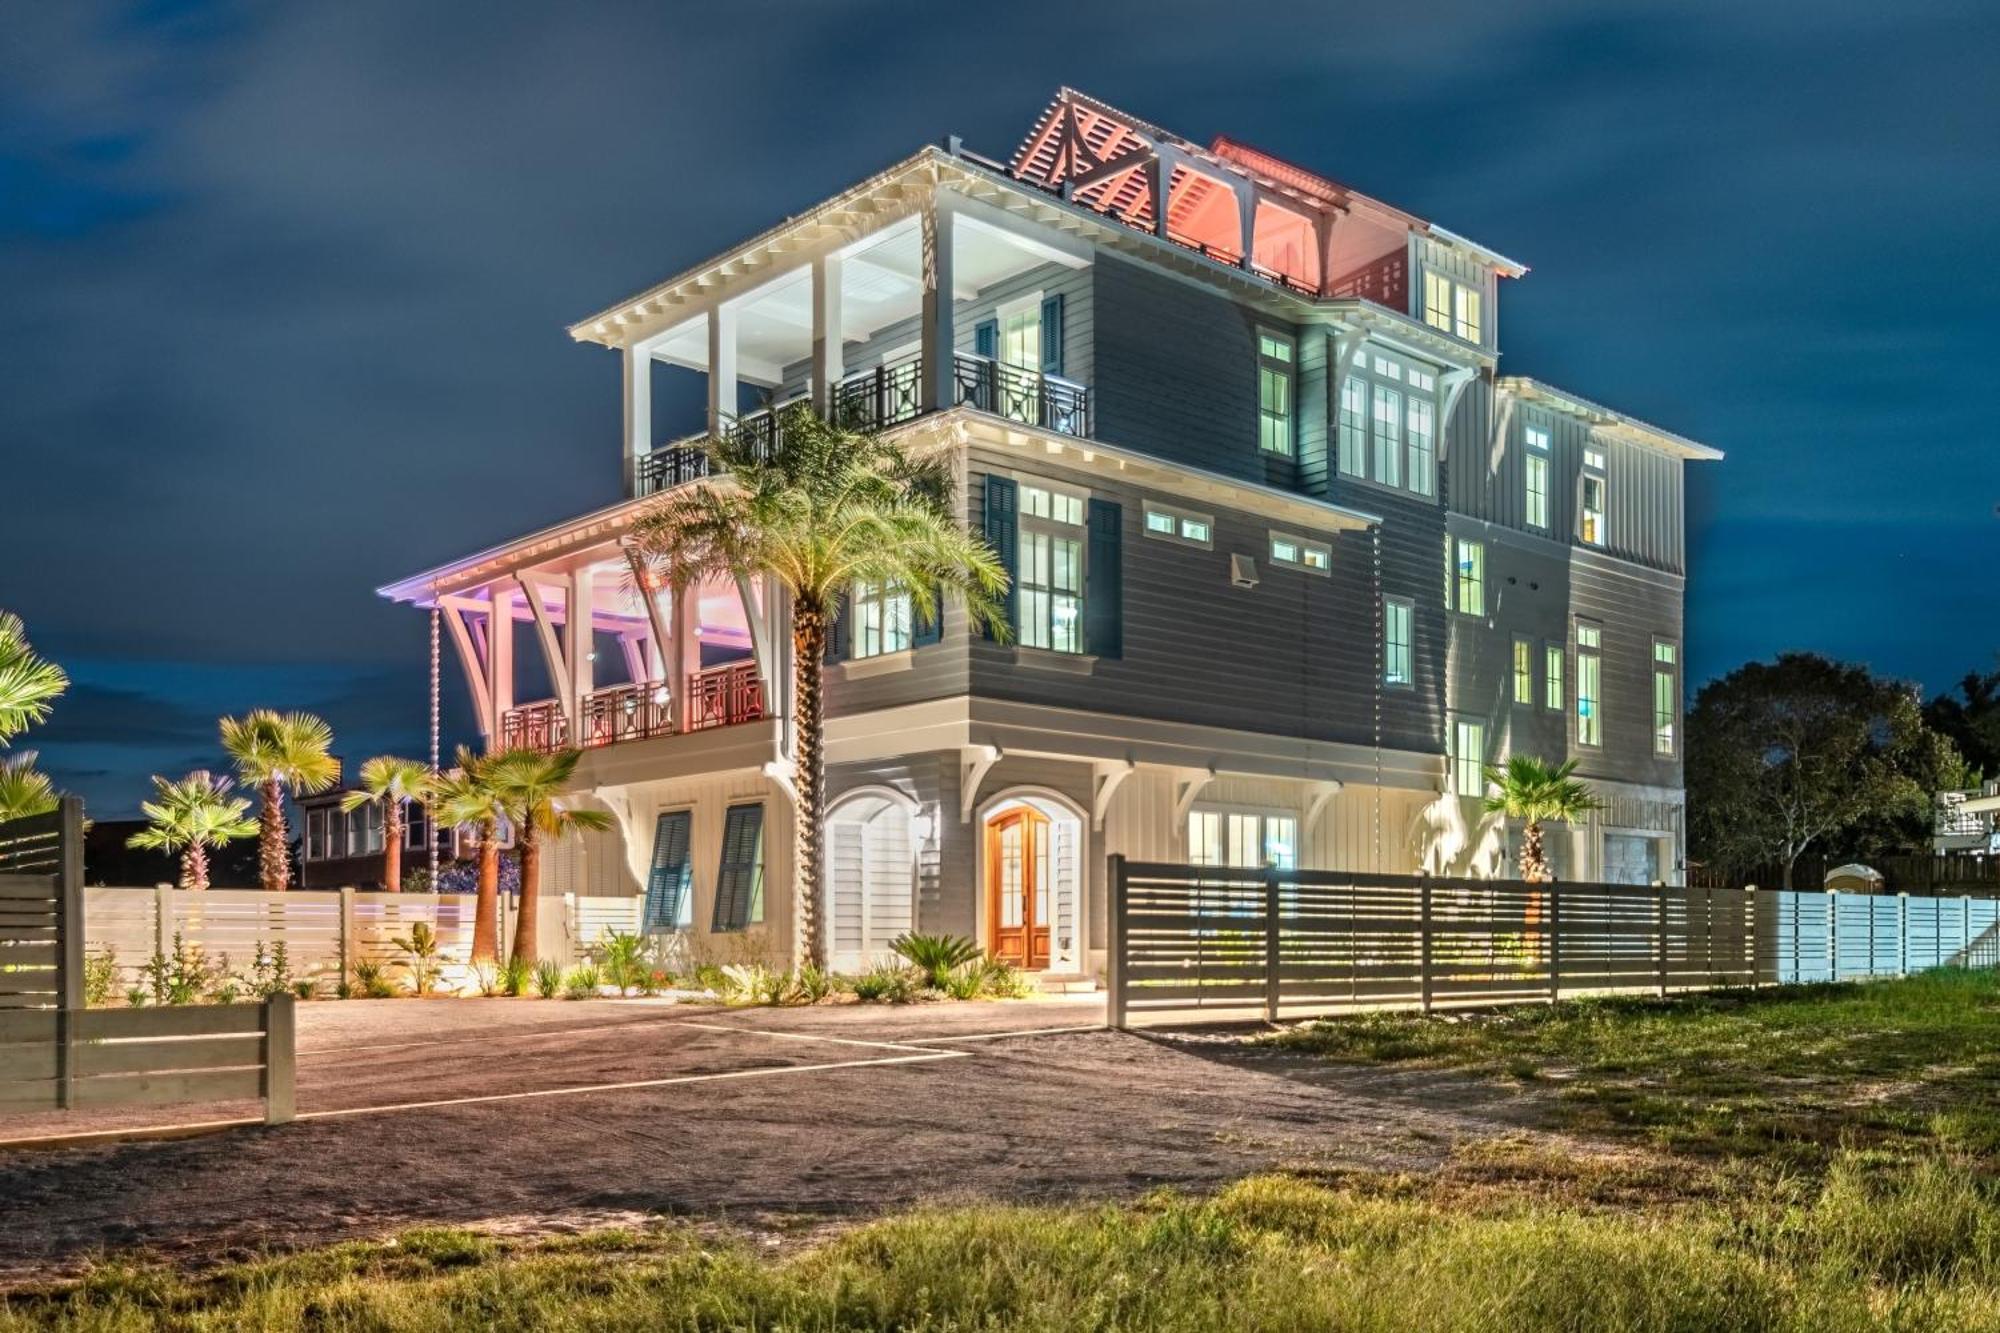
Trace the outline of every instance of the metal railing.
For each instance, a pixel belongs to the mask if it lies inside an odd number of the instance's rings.
[[[590,748],[761,720],[766,714],[762,686],[753,662],[737,662],[694,672],[688,677],[686,702],[677,726],[667,688],[658,682],[626,684],[591,692],[581,699],[575,740],[559,700],[540,700],[507,710],[502,719],[499,748],[550,751],[571,747]]]
[[[874,431],[915,418],[921,410],[922,357],[918,354],[843,378],[832,395],[832,418],[836,424],[849,430]]]
[[[593,692],[582,699],[579,745],[586,748],[673,733],[670,702],[666,687],[657,683],[623,685]]]
[[[958,352],[954,368],[955,401],[1012,420],[1071,435],[1089,435],[1089,392],[1084,386],[1051,374],[1012,366],[989,357]]]
[[[687,705],[682,721],[684,730],[693,731],[759,720],[766,715],[762,687],[754,663],[744,662],[707,669],[689,677]]]

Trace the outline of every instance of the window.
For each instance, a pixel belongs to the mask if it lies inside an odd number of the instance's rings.
[[[1440,273],[1427,270],[1424,275],[1424,321],[1431,326],[1468,342],[1477,343],[1482,342],[1483,328],[1482,308],[1483,296],[1479,287],[1458,282]]]
[[[1452,764],[1453,788],[1460,797],[1478,797],[1484,794],[1486,786],[1485,763],[1485,722],[1461,718],[1455,722],[1453,733]]]
[[[1338,435],[1339,468],[1342,473],[1353,476],[1366,476],[1365,454],[1368,436],[1367,410],[1368,384],[1366,380],[1350,374],[1342,383]]]
[[[1409,686],[1413,684],[1413,603],[1403,598],[1384,598],[1384,684],[1392,686]]]
[[[692,811],[681,810],[660,813],[657,818],[655,843],[643,911],[643,929],[650,934],[685,930],[693,926],[690,847]]]
[[[1524,432],[1526,447],[1524,481],[1525,494],[1524,517],[1529,526],[1546,530],[1548,526],[1548,489],[1550,433],[1546,428],[1527,426]]]
[[[1455,570],[1456,574],[1456,606],[1461,613],[1476,616],[1485,615],[1484,592],[1484,543],[1461,538],[1456,540]]]
[[[1532,706],[1534,698],[1533,663],[1533,643],[1525,637],[1516,636],[1513,641],[1512,672],[1512,695],[1514,704]]]
[[[1676,753],[1676,729],[1678,710],[1678,694],[1677,649],[1673,643],[1656,640],[1653,647],[1653,746],[1656,756],[1671,757]]]
[[[1576,627],[1577,651],[1577,689],[1576,693],[1577,739],[1579,745],[1595,747],[1602,745],[1601,688],[1601,628],[1593,624],[1579,620]]]
[[[1379,383],[1374,387],[1373,410],[1373,439],[1374,445],[1372,477],[1385,485],[1401,487],[1402,483],[1402,393]]]
[[[1432,495],[1435,472],[1435,428],[1436,406],[1433,397],[1413,394],[1408,398],[1405,436],[1408,456],[1407,476],[1409,489],[1421,495]]]
[[[1544,708],[1553,711],[1561,711],[1565,706],[1564,672],[1565,654],[1563,646],[1558,644],[1546,644],[1544,651]]]
[[[1293,419],[1294,345],[1289,337],[1266,330],[1259,331],[1260,448],[1266,452],[1290,456],[1294,449]]]
[[[1188,815],[1188,857],[1191,864],[1251,868],[1297,869],[1298,863],[1298,823],[1295,815],[1215,807],[1195,807]]]
[[[350,813],[349,853],[353,855],[366,855],[379,854],[383,849],[384,839],[383,810],[380,802],[371,802]]]
[[[1432,327],[1449,332],[1452,326],[1452,282],[1440,273],[1426,271],[1424,275],[1424,321]]]
[[[718,932],[740,930],[763,921],[763,808],[761,804],[730,806],[727,811],[718,874],[713,929]]]
[[[1426,364],[1364,346],[1355,353],[1342,384],[1338,426],[1338,465],[1342,473],[1427,496],[1434,495],[1438,428],[1437,371]]]
[[[327,825],[328,811],[320,808],[309,812],[307,816],[307,829],[304,859],[314,861],[327,859]]]
[[[1085,502],[1079,496],[1024,482],[1019,487],[1018,607],[1020,616],[1019,637],[1023,646],[1070,653],[1084,652],[1082,612]]]
[[[857,658],[866,658],[907,650],[912,646],[912,617],[910,597],[902,588],[879,583],[857,582],[853,595],[855,626],[853,655]]]
[[[1330,545],[1275,532],[1270,535],[1270,557],[1275,564],[1325,574],[1330,572]]]
[[[1212,517],[1171,508],[1148,501],[1145,506],[1144,530],[1147,536],[1183,542],[1207,549],[1212,548],[1213,538]]]
[[[1468,342],[1477,343],[1482,341],[1483,324],[1482,319],[1482,293],[1477,289],[1468,285],[1458,284],[1455,288],[1453,331],[1456,336]]]
[[[1604,454],[1597,450],[1584,450],[1584,470],[1580,484],[1580,505],[1579,538],[1587,544],[1605,545],[1605,517],[1606,483]]]

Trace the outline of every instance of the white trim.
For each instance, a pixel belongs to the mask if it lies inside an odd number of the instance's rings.
[[[1128,759],[1120,763],[1097,763],[1093,767],[1092,827],[1100,832],[1110,804],[1117,791],[1136,769],[1136,764]]]
[[[970,823],[980,787],[986,776],[1005,753],[998,747],[990,744],[964,746],[960,752],[960,786],[961,824]]]
[[[1053,822],[1056,817],[1041,807],[1052,804],[1076,823],[1078,839],[1074,912],[1075,944],[1068,962],[1080,971],[1088,966],[1092,879],[1091,816],[1070,796],[1053,788],[1034,784],[1018,784],[1004,788],[978,805],[974,826],[975,896],[975,938],[982,947],[990,950],[991,942],[987,935],[987,825],[997,812],[1010,804],[1028,805]],[[1044,970],[1054,972],[1057,959],[1055,923],[1050,922],[1050,968]],[[1052,905],[1055,901],[1054,885],[1048,894]]]
[[[1331,544],[1278,530],[1271,530],[1268,535],[1269,542],[1267,553],[1273,566],[1330,578],[1332,551]],[[1296,559],[1287,559],[1278,555],[1277,546],[1281,541],[1290,543],[1298,549],[1299,554]],[[1322,556],[1323,564],[1313,565],[1306,557],[1315,552]]]

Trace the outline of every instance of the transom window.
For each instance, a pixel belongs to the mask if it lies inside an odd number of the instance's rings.
[[[1545,530],[1548,526],[1550,432],[1546,428],[1530,425],[1523,430],[1526,449],[1524,460],[1524,519],[1529,526]]]
[[[1454,561],[1456,605],[1458,611],[1466,615],[1483,616],[1486,612],[1484,594],[1484,546],[1482,542],[1460,538],[1455,540],[1455,557]]]
[[[1456,281],[1441,273],[1427,270],[1424,276],[1424,319],[1427,324],[1469,342],[1478,343],[1483,340],[1483,294],[1480,288]]]
[[[1291,337],[1269,330],[1259,330],[1260,449],[1265,452],[1290,456],[1294,451],[1293,411],[1295,363],[1295,349]]]
[[[1453,790],[1461,797],[1477,797],[1484,794],[1486,786],[1486,727],[1484,721],[1472,719],[1457,719],[1454,724],[1452,755]]]
[[[1328,544],[1280,533],[1272,533],[1270,537],[1270,557],[1275,564],[1326,574],[1330,572],[1330,548]]]
[[[1188,857],[1190,864],[1250,868],[1296,869],[1298,865],[1298,823],[1296,815],[1264,811],[1198,806],[1189,812],[1187,829]]]
[[[1027,647],[1070,653],[1083,653],[1084,526],[1085,502],[1082,496],[1023,481],[1019,488],[1020,521],[1018,567],[1019,642]]]
[[[1579,620],[1576,625],[1577,655],[1577,687],[1576,692],[1577,738],[1579,745],[1597,747],[1602,745],[1601,672],[1601,628],[1593,623]]]
[[[1579,537],[1584,543],[1603,546],[1606,540],[1605,517],[1607,483],[1604,454],[1600,450],[1588,449],[1584,451],[1584,469],[1580,481]]]
[[[1435,368],[1364,346],[1355,353],[1341,387],[1337,450],[1340,472],[1426,496],[1434,494],[1438,412]]]
[[[912,646],[912,613],[909,592],[899,586],[870,582],[857,582],[853,594],[855,621],[853,640],[855,658],[866,658],[907,650]]]
[[[1197,545],[1205,549],[1213,547],[1213,521],[1211,516],[1173,508],[1148,501],[1145,505],[1144,530],[1147,536]]]
[[[1413,684],[1413,603],[1405,598],[1384,598],[1384,681],[1385,685],[1406,687]]]

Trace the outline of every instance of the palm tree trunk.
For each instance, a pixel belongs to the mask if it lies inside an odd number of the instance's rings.
[[[475,963],[495,961],[498,956],[498,914],[499,844],[493,829],[483,830],[480,839],[476,910],[470,961]]]
[[[260,878],[263,890],[269,892],[285,892],[289,886],[289,867],[287,847],[287,832],[283,807],[284,793],[282,781],[274,776],[262,783],[262,806],[260,816],[259,847]]]
[[[180,887],[189,890],[206,890],[209,886],[209,874],[206,848],[198,843],[191,843],[182,851]]]
[[[1544,848],[1542,827],[1539,821],[1530,821],[1525,825],[1519,863],[1523,880],[1530,883],[1546,883],[1552,878],[1548,868]]]
[[[532,966],[538,961],[538,922],[540,853],[538,836],[532,820],[524,820],[520,827],[519,852],[521,881],[518,919],[512,953],[514,961]]]
[[[403,814],[401,802],[393,797],[385,798],[384,829],[384,886],[386,891],[393,893],[401,891],[401,856],[403,840]]]
[[[797,751],[794,779],[798,795],[794,891],[799,949],[804,961],[819,969],[828,965],[822,923],[822,901],[825,813],[823,664],[828,632],[828,621],[822,610],[797,600],[792,619],[796,705]]]

